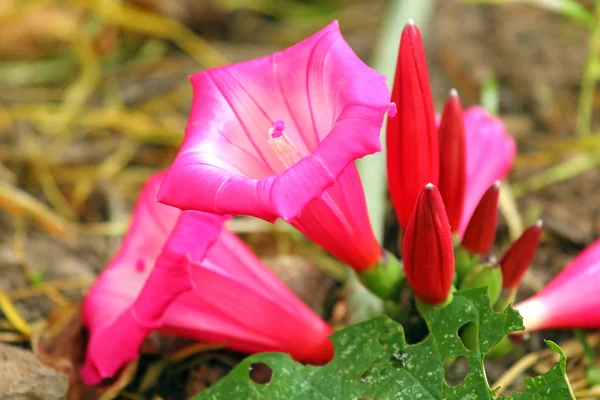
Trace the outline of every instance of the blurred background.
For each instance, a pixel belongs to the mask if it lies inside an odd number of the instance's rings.
[[[232,352],[210,351],[181,341],[153,338],[139,369],[125,370],[121,378],[91,392],[78,385],[75,373],[85,339],[76,320],[78,301],[118,246],[140,186],[150,174],[168,167],[181,142],[192,95],[187,76],[203,69],[266,55],[295,43],[337,18],[348,42],[361,58],[384,74],[393,74],[400,32],[408,18],[414,18],[424,35],[435,103],[439,111],[451,87],[458,89],[464,106],[481,103],[501,117],[518,143],[519,156],[503,192],[499,246],[506,243],[539,217],[545,220],[545,235],[520,297],[536,292],[574,255],[600,235],[600,139],[596,82],[600,75],[600,6],[598,1],[552,0],[417,0],[96,0],[0,0],[0,341],[28,348],[29,340],[38,358],[72,372],[70,398],[184,398],[215,382],[243,356]],[[310,306],[337,327],[351,320],[341,282],[346,278],[342,267],[283,224],[270,225],[253,219],[235,219],[231,225]],[[552,362],[540,337],[534,336],[519,351],[487,365],[490,378],[520,388],[519,376],[526,371],[542,372]],[[385,197],[381,170],[382,157],[372,157],[360,163],[375,227],[389,249],[396,246],[394,215]],[[591,384],[578,366],[582,359],[581,346],[564,342],[572,366],[574,387],[584,399]],[[503,375],[507,367],[531,351],[538,356],[512,377]],[[544,334],[556,340],[570,340],[572,332]],[[600,337],[594,334],[588,342],[594,347]],[[168,363],[176,366],[165,372]]]

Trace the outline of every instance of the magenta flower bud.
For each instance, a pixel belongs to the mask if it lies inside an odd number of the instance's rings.
[[[453,233],[457,232],[459,228],[463,209],[466,189],[466,159],[465,136],[463,117],[463,112],[457,92],[453,88],[445,104],[438,131],[440,152],[439,155],[440,169],[439,176],[439,190],[443,198],[451,228]]]
[[[509,289],[513,289],[518,287],[533,258],[541,237],[543,221],[539,220],[534,225],[525,230],[521,236],[514,242],[501,259],[500,263],[503,279],[503,287]]]
[[[411,20],[402,33],[392,95],[392,100],[397,106],[397,115],[393,118],[388,118],[387,133],[387,170],[390,195],[398,217],[399,224],[403,227],[407,226],[421,188],[429,182],[437,185],[439,172],[439,148],[434,116],[434,110],[428,75],[425,55],[419,30]]]
[[[481,199],[466,229],[462,242],[462,246],[469,251],[476,254],[483,255],[488,254],[494,242],[496,232],[498,216],[498,203],[500,183],[497,180],[485,193]]]
[[[418,298],[429,304],[436,304],[443,303],[450,293],[454,272],[454,255],[451,230],[439,190],[430,182],[421,190],[411,217],[408,223],[403,241],[403,260],[406,277],[409,283],[414,290]]]

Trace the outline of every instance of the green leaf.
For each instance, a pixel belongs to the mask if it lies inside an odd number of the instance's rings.
[[[326,366],[305,366],[294,361],[287,354],[273,353],[257,354],[246,359],[214,386],[196,396],[194,400],[271,399],[317,400],[346,400],[421,399],[471,400],[492,399],[493,394],[488,385],[483,364],[484,355],[509,332],[523,329],[522,320],[518,313],[509,307],[502,313],[496,313],[491,309],[485,288],[455,292],[452,302],[444,307],[430,307],[422,311],[431,333],[422,342],[410,345],[406,343],[402,326],[386,317],[378,317],[339,331],[331,336],[336,351],[334,359]],[[558,366],[542,377],[527,381],[527,392],[514,399],[549,399],[564,400],[568,386],[564,374],[564,358]],[[452,363],[458,357],[464,357],[469,363],[468,374],[462,383],[453,387],[446,383],[444,364]],[[268,384],[255,383],[250,377],[252,364],[264,363],[274,371]],[[470,350],[466,348],[458,334],[459,329],[467,325],[474,336]],[[539,393],[549,388],[553,389],[551,397],[540,397]],[[553,397],[555,391],[559,397]]]
[[[503,397],[497,400],[526,400],[549,399],[575,399],[566,375],[566,357],[560,347],[554,342],[547,340],[546,344],[555,351],[560,354],[560,360],[546,373],[538,377],[525,379],[526,390],[522,393],[513,393],[510,398]]]

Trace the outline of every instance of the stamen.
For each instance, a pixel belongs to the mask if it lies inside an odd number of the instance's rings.
[[[388,108],[388,114],[389,118],[394,118],[397,113],[397,106],[395,102],[391,102]]]
[[[285,168],[289,168],[301,159],[302,157],[298,152],[292,141],[287,136],[284,131],[285,127],[285,121],[279,120],[274,123],[273,127],[269,129],[270,136],[268,141],[270,145],[275,152]]]
[[[272,131],[270,131],[272,137],[275,138],[281,137],[285,128],[285,124],[283,120],[279,120],[275,122],[273,126]]]

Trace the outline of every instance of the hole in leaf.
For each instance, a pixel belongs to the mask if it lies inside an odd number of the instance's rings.
[[[393,367],[397,369],[404,368],[408,357],[407,353],[403,352],[396,352],[398,353],[393,353],[390,359],[391,362]]]
[[[454,387],[462,384],[468,375],[469,371],[469,362],[467,358],[463,356],[456,357],[458,358],[449,357],[444,360],[444,369],[445,367],[444,375],[445,381],[448,386]]]
[[[425,339],[429,334],[429,329],[427,325],[423,319],[420,315],[410,315],[406,321],[405,335],[406,343],[410,345],[419,343]]]
[[[463,345],[469,350],[471,350],[476,347],[478,340],[478,326],[473,322],[468,322],[459,328],[458,335]]]
[[[265,363],[260,362],[258,363],[254,363],[250,365],[249,370],[249,376],[251,380],[255,383],[262,385],[266,385],[271,381],[273,374],[273,370]]]

